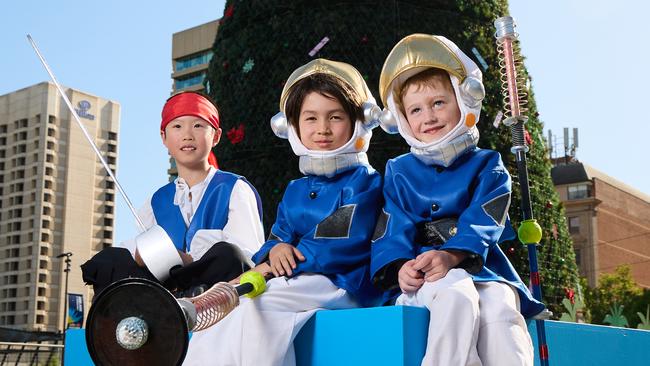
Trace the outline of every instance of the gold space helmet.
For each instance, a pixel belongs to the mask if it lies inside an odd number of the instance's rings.
[[[437,68],[442,69],[455,76],[462,82],[468,74],[465,66],[457,54],[452,51],[450,47],[434,36],[426,34],[412,34],[402,39],[392,50],[386,60],[381,71],[379,84],[380,96],[383,104],[387,106],[387,99],[391,86],[395,80],[399,86],[410,77],[427,68]]]
[[[449,166],[457,156],[453,151],[460,152],[470,148],[478,142],[478,130],[475,125],[478,121],[485,92],[482,81],[482,74],[477,65],[452,42],[443,36],[424,34],[412,34],[399,41],[391,51],[385,60],[380,77],[379,86],[381,99],[385,106],[393,115],[393,126],[381,126],[388,131],[399,132],[411,147],[411,151],[425,163]],[[396,98],[397,92],[409,78],[429,68],[436,68],[444,70],[449,74],[450,81],[456,97],[461,116],[458,124],[444,136],[435,141],[425,143],[415,138]]]

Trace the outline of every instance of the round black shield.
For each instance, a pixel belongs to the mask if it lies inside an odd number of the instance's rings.
[[[181,309],[173,295],[159,284],[148,280],[137,278],[131,278],[116,282],[102,291],[90,308],[87,320],[86,335],[86,343],[92,359],[96,365],[114,365],[119,366],[142,365],[181,365],[186,353],[188,345],[188,329],[185,317]],[[116,328],[119,322],[127,317],[139,317],[147,323],[149,334],[146,343],[138,349],[132,350],[125,349],[116,342]]]

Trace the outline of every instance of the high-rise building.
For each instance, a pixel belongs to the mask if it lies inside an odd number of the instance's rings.
[[[57,257],[65,253],[72,253],[68,284],[68,294],[83,295],[84,313],[89,309],[91,288],[84,285],[79,265],[98,251],[112,244],[115,209],[115,189],[106,172],[53,84],[43,82],[14,92],[0,96],[0,326],[28,330],[56,331],[63,329],[66,279],[64,258]],[[114,172],[117,168],[119,119],[120,107],[118,103],[67,87],[66,92],[86,128]]]
[[[172,39],[172,67],[173,71],[171,76],[173,80],[172,90],[172,94],[182,91],[204,91],[204,87],[203,82],[206,76],[209,63],[213,55],[212,48],[217,32],[219,24],[219,20],[215,20],[204,24],[181,31],[173,34]],[[172,180],[177,176],[177,172],[174,159],[170,157],[170,166],[168,173]]]
[[[641,287],[650,288],[650,196],[639,191],[593,168],[570,157],[555,159],[557,165],[552,170],[553,181],[565,208],[569,231],[573,239],[577,262],[581,275],[587,278],[590,286],[595,286],[600,274],[613,272],[619,265],[629,265],[634,279]]]

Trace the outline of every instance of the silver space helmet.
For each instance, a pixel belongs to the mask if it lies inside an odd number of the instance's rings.
[[[346,63],[322,59],[316,59],[296,69],[289,77],[282,91],[279,105],[280,111],[271,120],[271,127],[276,136],[284,139],[288,139],[293,151],[300,158],[299,169],[304,174],[322,175],[330,177],[344,171],[360,165],[364,165],[370,167],[366,153],[368,149],[372,135],[372,129],[379,125],[382,113],[360,73],[352,66]],[[311,75],[320,73],[330,75],[349,85],[355,93],[363,110],[363,118],[354,122],[354,130],[349,141],[335,150],[323,151],[310,150],[303,145],[295,127],[288,123],[285,111],[287,100],[293,86],[299,81]]]

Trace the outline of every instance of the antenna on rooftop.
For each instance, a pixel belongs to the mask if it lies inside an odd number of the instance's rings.
[[[563,128],[563,138],[562,147],[558,146],[557,136],[549,129],[548,132],[547,146],[549,151],[549,157],[554,164],[562,164],[562,160],[566,164],[576,159],[577,148],[579,147],[579,135],[578,128],[572,128],[572,134],[570,134],[568,127]],[[563,147],[564,155],[561,156]]]

